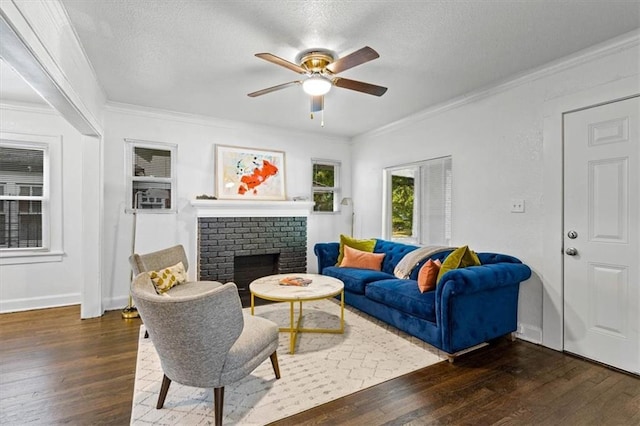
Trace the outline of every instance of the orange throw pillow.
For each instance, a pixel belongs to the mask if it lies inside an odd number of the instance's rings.
[[[385,253],[371,253],[358,250],[345,245],[344,248],[344,256],[339,266],[344,267],[375,270],[380,272]]]
[[[434,260],[429,259],[422,267],[419,272],[418,277],[418,286],[421,293],[427,292],[432,290],[436,288],[436,281],[438,274],[440,270],[441,264],[440,260]]]

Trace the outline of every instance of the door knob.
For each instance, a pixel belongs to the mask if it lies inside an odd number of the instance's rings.
[[[578,254],[578,253],[577,249],[573,247],[570,247],[565,250],[565,253],[570,256],[574,256]]]

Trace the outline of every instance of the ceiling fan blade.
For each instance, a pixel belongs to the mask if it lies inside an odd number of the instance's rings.
[[[368,94],[377,96],[381,96],[387,91],[386,87],[379,86],[368,83],[358,81],[354,80],[337,77],[333,80],[333,84],[338,87],[344,88]]]
[[[367,46],[337,60],[326,67],[332,73],[336,74],[351,68],[362,64],[372,60],[378,58],[379,54],[373,49]]]
[[[291,82],[290,82],[274,86],[253,92],[248,94],[249,97],[255,97],[259,96],[279,90],[295,85],[297,85],[301,84],[301,81],[293,81]]]
[[[284,59],[269,53],[259,53],[254,55],[262,59],[267,61],[284,67],[298,73],[303,74],[307,73],[306,69],[298,65],[288,61]]]
[[[324,96],[320,95],[321,96],[311,96],[311,115],[312,113],[320,111],[324,109]]]

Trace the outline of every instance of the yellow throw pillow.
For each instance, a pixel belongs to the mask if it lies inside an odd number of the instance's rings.
[[[344,255],[344,247],[345,245],[358,250],[371,253],[373,252],[376,244],[376,239],[368,239],[360,240],[340,234],[340,238],[339,255],[337,261],[336,266],[340,266],[342,262]]]
[[[477,255],[465,245],[455,250],[448,255],[442,264],[437,278],[436,283],[439,284],[443,276],[449,271],[455,269],[481,265],[480,261]]]
[[[440,260],[434,260],[429,259],[422,267],[419,272],[418,279],[418,286],[421,293],[433,290],[436,286],[436,281],[441,265]]]
[[[383,253],[375,253],[367,252],[355,249],[345,245],[344,250],[344,256],[342,261],[339,266],[342,267],[347,267],[380,271],[385,254]]]
[[[159,271],[151,271],[149,275],[155,287],[158,294],[163,294],[173,287],[186,281],[187,278],[185,269],[183,263],[181,262]]]

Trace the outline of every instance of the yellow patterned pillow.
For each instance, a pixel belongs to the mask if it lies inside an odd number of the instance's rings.
[[[151,271],[149,275],[159,295],[166,292],[174,286],[179,284],[185,282],[187,278],[185,269],[183,263],[181,262],[159,271]]]

